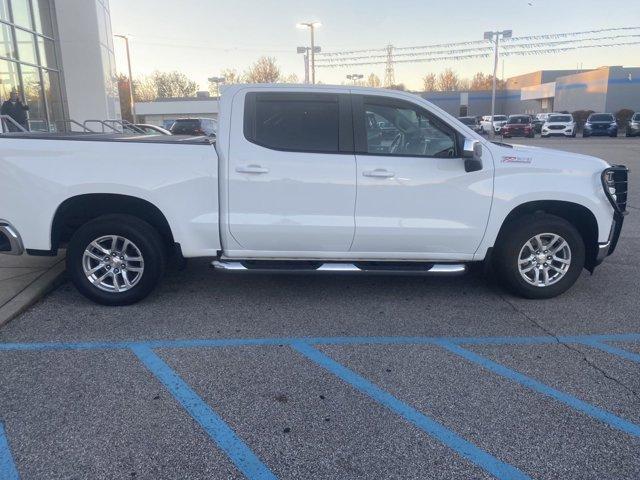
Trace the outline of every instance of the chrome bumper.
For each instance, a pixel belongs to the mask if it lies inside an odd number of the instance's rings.
[[[18,256],[24,254],[24,247],[20,236],[15,228],[8,222],[0,220],[0,254],[14,255]]]

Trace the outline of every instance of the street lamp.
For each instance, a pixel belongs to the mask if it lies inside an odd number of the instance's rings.
[[[317,22],[301,22],[297,24],[297,28],[308,28],[310,31],[311,47],[310,45],[311,59],[311,83],[315,85],[315,55],[316,51],[315,42],[315,29],[321,27],[322,23],[315,21]]]
[[[348,74],[350,75],[346,75],[346,78],[353,81],[354,85],[356,85],[357,81],[363,79],[364,77],[364,75],[360,74]]]
[[[209,83],[215,83],[216,87],[216,95],[219,99],[220,95],[220,85],[221,83],[225,83],[226,79],[223,77],[214,77],[216,76],[208,78]]]
[[[494,42],[494,68],[493,72],[492,95],[491,119],[492,125],[491,132],[491,136],[495,137],[495,129],[493,125],[493,118],[495,114],[495,106],[497,82],[496,76],[497,75],[499,43],[500,37],[507,39],[512,37],[512,30],[506,30],[502,31],[488,31],[484,33],[484,39]]]
[[[126,52],[128,67],[129,81],[130,83],[129,88],[130,100],[132,119],[134,124],[137,123],[137,116],[135,111],[134,92],[132,72],[130,51],[129,42],[129,37],[125,35],[114,35],[114,37],[120,38],[125,41],[126,48]]]

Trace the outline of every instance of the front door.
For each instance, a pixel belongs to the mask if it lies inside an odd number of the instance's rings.
[[[239,134],[232,136],[229,157],[229,232],[237,243],[235,256],[248,252],[249,257],[316,257],[321,252],[346,253],[352,244],[355,228],[354,213],[356,193],[356,173],[350,96],[346,93],[251,92],[234,103],[233,115],[244,113],[244,125],[238,125]]]
[[[380,257],[382,253],[389,258],[411,258],[455,259],[470,258],[479,246],[485,231],[491,206],[493,189],[493,165],[489,152],[485,153],[483,170],[467,174],[461,151],[464,139],[461,134],[436,115],[411,102],[390,97],[353,95],[358,187],[356,206],[356,233],[351,252],[361,252],[363,257]]]

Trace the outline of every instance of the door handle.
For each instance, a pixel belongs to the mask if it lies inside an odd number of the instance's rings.
[[[384,169],[376,169],[374,170],[364,171],[362,175],[366,177],[383,178],[391,178],[395,177],[395,172]]]
[[[269,173],[269,169],[263,167],[259,165],[252,164],[250,165],[240,166],[236,167],[235,171],[238,173],[261,174],[264,174]]]

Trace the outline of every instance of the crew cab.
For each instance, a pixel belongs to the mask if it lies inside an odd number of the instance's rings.
[[[8,133],[0,136],[0,251],[9,254],[52,255],[64,247],[69,277],[84,296],[106,305],[126,305],[140,300],[150,293],[161,279],[167,256],[211,258],[215,269],[230,271],[302,271],[312,273],[390,273],[436,275],[460,274],[473,264],[492,265],[506,287],[527,298],[551,298],[569,289],[584,268],[591,271],[616,249],[626,209],[627,169],[593,157],[544,149],[490,142],[427,100],[406,92],[350,87],[271,85],[238,85],[225,88],[221,101],[217,141],[207,137],[129,135]],[[380,135],[381,122],[390,132]]]
[[[522,136],[530,138],[536,137],[531,117],[527,115],[510,115],[507,121],[502,127],[500,132],[503,137],[507,138],[515,136]]]
[[[542,127],[541,132],[541,137],[546,138],[553,136],[575,137],[577,132],[577,125],[571,114],[551,114]]]

